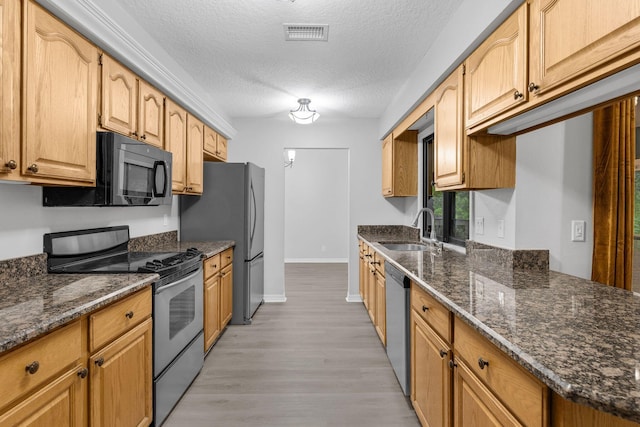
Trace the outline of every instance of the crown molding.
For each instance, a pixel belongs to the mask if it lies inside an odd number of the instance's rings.
[[[229,139],[233,139],[237,132],[228,119],[213,108],[214,102],[199,96],[205,91],[173,59],[114,2],[107,2],[103,7],[90,0],[37,0],[38,3],[93,42],[100,48],[161,90],[204,122]],[[118,23],[114,18],[114,14],[104,10],[107,6],[118,15]]]

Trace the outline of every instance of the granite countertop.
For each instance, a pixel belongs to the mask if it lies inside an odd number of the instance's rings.
[[[547,270],[508,269],[476,258],[444,249],[442,256],[433,256],[428,252],[405,252],[388,250],[377,242],[390,240],[388,233],[359,233],[359,238],[369,244],[460,318],[478,331],[562,397],[640,423],[640,297],[631,292],[568,275]]]
[[[155,282],[160,277],[154,273],[120,274],[46,274],[46,254],[40,254],[35,256],[3,261],[0,266],[0,339],[0,353],[4,352],[46,333],[83,315],[107,305]],[[227,240],[223,241],[181,242],[177,241],[175,232],[134,239],[130,242],[130,251],[167,252],[180,252],[192,247],[201,250],[206,258],[235,245],[234,241]]]

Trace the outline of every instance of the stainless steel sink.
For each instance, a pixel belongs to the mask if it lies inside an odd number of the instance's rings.
[[[430,246],[425,244],[419,243],[415,243],[403,242],[399,243],[387,242],[379,242],[383,247],[389,250],[398,251],[428,251],[430,248]]]

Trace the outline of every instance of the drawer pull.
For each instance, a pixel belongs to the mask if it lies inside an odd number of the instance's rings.
[[[134,312],[132,311],[128,311],[125,315],[128,319],[132,319],[134,315]]]
[[[448,354],[448,352],[442,349],[439,352],[439,353],[442,359],[443,358]]]
[[[101,357],[99,358],[94,362],[96,366],[101,367],[104,363],[104,359],[105,358]]]
[[[32,375],[36,373],[39,369],[39,362],[37,361],[35,361],[25,367],[26,372],[27,372]]]
[[[481,370],[488,366],[489,365],[489,361],[484,360],[481,356],[478,360],[478,364]]]
[[[424,305],[422,307],[422,311],[425,312],[427,312],[429,309],[430,308]]]
[[[81,378],[82,379],[86,378],[88,374],[88,369],[86,368],[82,368],[81,370],[77,372],[77,376]]]

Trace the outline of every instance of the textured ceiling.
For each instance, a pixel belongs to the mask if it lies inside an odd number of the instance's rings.
[[[286,0],[192,0],[185,2],[170,0],[116,0],[184,69],[230,117],[281,117],[297,105],[296,100],[303,97],[311,98],[311,108],[317,110],[325,120],[334,117],[378,118],[427,51],[431,42],[463,0],[297,0],[293,3]],[[284,41],[283,24],[329,24],[329,42]]]

